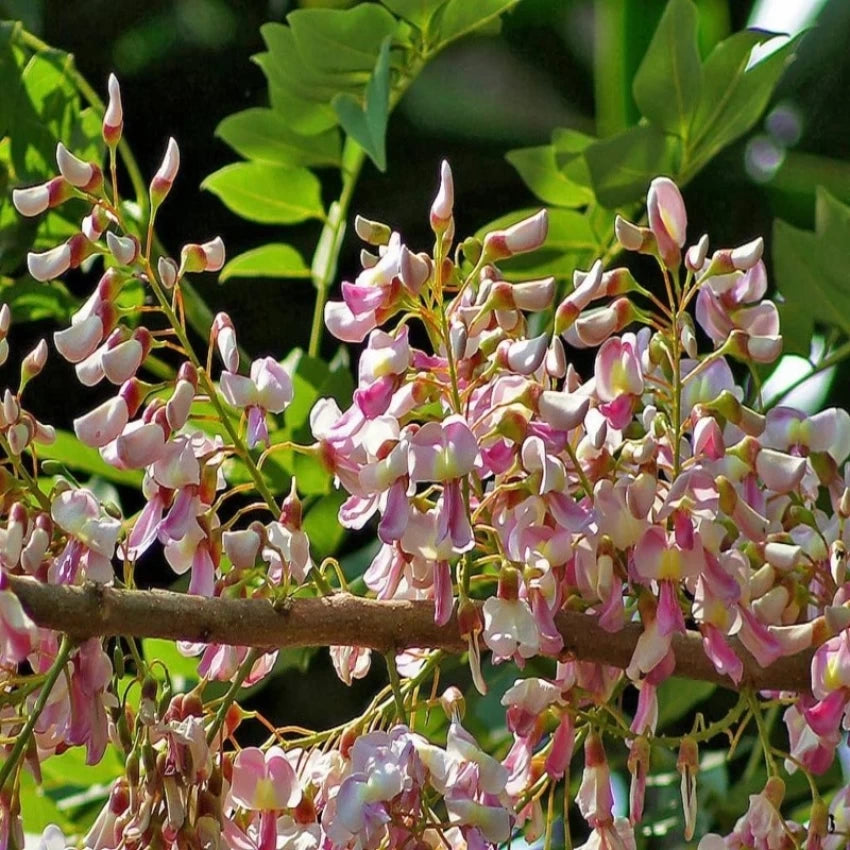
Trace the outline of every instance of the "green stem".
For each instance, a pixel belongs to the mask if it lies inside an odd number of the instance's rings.
[[[225,720],[227,713],[244,681],[250,673],[260,654],[260,650],[256,648],[251,648],[236,673],[230,687],[222,699],[212,723],[207,732],[207,745],[212,745]]]
[[[0,434],[0,446],[9,459],[17,475],[24,481],[29,491],[37,500],[44,511],[50,513],[51,507],[51,503],[48,497],[39,487],[37,482],[24,466],[19,456],[15,455],[12,451],[10,446],[4,435]]]
[[[52,690],[60,674],[67,663],[72,647],[72,640],[64,634],[57,655],[47,675],[45,682],[26,723],[16,739],[14,746],[9,756],[0,768],[0,792],[4,787],[6,782],[28,745],[36,724],[46,705]]]
[[[761,706],[758,699],[752,691],[747,691],[746,698],[750,706],[756,725],[763,753],[768,776],[772,776],[778,773],[774,759],[770,742],[770,730],[766,724],[762,713]]]
[[[396,663],[394,652],[389,652],[385,654],[385,658],[394,699],[398,722],[402,724],[407,724],[407,715],[404,703],[404,699],[401,688],[401,683]]]

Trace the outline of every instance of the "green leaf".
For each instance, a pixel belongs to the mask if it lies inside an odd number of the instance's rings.
[[[338,549],[346,534],[345,528],[340,524],[338,516],[339,509],[346,498],[346,494],[340,490],[335,490],[319,499],[310,509],[305,516],[303,526],[311,542],[311,554],[317,562],[333,553]]]
[[[365,91],[365,108],[361,108],[359,102],[349,94],[339,94],[332,100],[332,105],[345,132],[357,142],[369,156],[380,171],[385,171],[386,167],[385,137],[389,112],[389,60],[390,38],[383,42],[374,70]]]
[[[319,181],[311,172],[303,168],[288,168],[255,162],[230,164],[208,176],[201,185],[218,196],[227,207],[242,217],[262,223],[277,224],[291,224],[314,218],[324,218],[320,195],[321,187]]]
[[[702,73],[697,40],[698,12],[691,0],[670,0],[664,12],[648,49],[634,79],[633,90],[635,101],[642,114],[662,130],[686,139],[699,96]]]
[[[53,800],[45,794],[44,789],[39,787],[30,773],[25,770],[20,773],[20,806],[25,818],[28,832],[39,834],[51,823],[55,823],[65,831],[72,832],[72,826],[69,820],[61,811]]]
[[[368,71],[343,73],[322,71],[300,52],[291,27],[277,23],[271,23],[261,26],[261,33],[269,49],[269,54],[261,54],[254,59],[260,63],[270,80],[293,95],[303,99],[327,104],[335,94],[342,90],[358,92],[366,82]]]
[[[70,294],[62,283],[56,281],[49,284],[34,281],[28,277],[6,284],[0,285],[0,301],[7,303],[12,311],[14,321],[36,321],[46,319],[53,319],[63,322],[67,321],[77,305],[77,301]],[[0,241],[5,242],[6,234],[4,229],[0,233]],[[0,249],[0,255],[6,252]]]
[[[659,711],[658,724],[659,729],[663,729],[668,725],[690,714],[698,705],[709,697],[716,689],[716,685],[709,682],[702,682],[682,679],[674,676],[668,679],[659,687],[658,698]]]
[[[752,46],[771,36],[763,33],[756,34],[738,33],[717,46],[705,63],[703,93],[694,119],[690,141],[690,160],[702,165],[754,126],[765,109],[775,88],[805,33],[800,34],[749,70],[745,70]]]
[[[493,32],[492,26],[497,33],[501,15],[516,5],[518,0],[469,0],[450,0],[439,9],[438,18],[439,23],[436,28],[439,33],[441,47],[477,30]]]
[[[338,130],[333,129],[321,134],[306,136],[292,131],[286,119],[274,110],[261,108],[253,108],[230,115],[220,122],[214,133],[239,154],[247,159],[285,166],[338,166],[340,162],[340,142]]]
[[[675,175],[679,143],[674,137],[668,136],[652,125],[638,125],[608,139],[599,141],[587,147],[585,154],[597,200],[605,207],[611,209],[644,197],[651,179],[660,174]]]
[[[556,206],[571,207],[583,206],[593,201],[593,192],[588,188],[572,181],[558,168],[555,147],[551,145],[518,149],[508,153],[505,158],[518,172],[523,180],[536,196],[545,202]],[[584,162],[576,154],[575,159]]]
[[[311,273],[303,258],[297,250],[288,244],[277,243],[264,245],[241,254],[229,261],[220,272],[219,281],[222,283],[233,277],[296,278],[310,278]]]
[[[397,21],[386,9],[375,3],[362,3],[350,9],[301,9],[291,12],[287,17],[298,51],[304,61],[324,73],[367,72],[371,71],[386,39],[394,33],[397,27]]]
[[[779,305],[782,332],[787,352],[809,356],[815,322],[841,329],[845,335],[850,335],[850,283],[844,270],[850,257],[850,231],[844,231],[843,240],[840,244],[831,243],[817,234],[795,228],[783,221],[775,220],[773,231],[773,264],[777,285],[783,299]]]
[[[81,443],[72,433],[57,428],[55,441],[49,445],[39,445],[38,454],[41,460],[50,459],[63,463],[69,470],[94,475],[112,482],[138,488],[142,483],[143,473],[138,470],[123,470],[115,468],[105,462],[98,451]]]
[[[448,0],[382,0],[383,5],[390,9],[394,14],[412,24],[422,31],[426,30],[430,21],[439,8],[445,4]]]

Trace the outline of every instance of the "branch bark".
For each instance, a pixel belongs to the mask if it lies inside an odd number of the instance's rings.
[[[433,603],[422,601],[377,601],[342,593],[320,598],[296,598],[277,608],[265,600],[207,598],[168,591],[123,590],[94,584],[73,587],[44,584],[28,577],[10,576],[10,584],[28,614],[40,626],[63,632],[76,639],[119,635],[270,648],[346,645],[364,646],[383,653],[414,647],[432,648],[458,654],[467,648],[454,617],[443,627],[435,625]],[[616,633],[605,632],[591,615],[565,611],[556,615],[556,623],[564,641],[564,657],[603,663],[622,668],[627,667],[643,627],[632,622]],[[734,637],[730,642],[744,664],[743,686],[767,690],[809,691],[813,648],[784,658],[763,669]],[[736,687],[728,677],[718,673],[703,651],[701,635],[693,630],[673,638],[677,676],[707,681],[729,688]]]

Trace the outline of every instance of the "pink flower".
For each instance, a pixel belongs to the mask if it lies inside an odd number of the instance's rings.
[[[38,628],[23,609],[19,600],[10,587],[6,572],[0,567],[0,666],[14,666],[26,659],[38,641]]]
[[[114,577],[111,563],[121,526],[120,521],[105,514],[92,493],[84,488],[63,491],[54,499],[51,510],[51,516],[58,526],[70,536],[65,548],[50,570],[51,580],[60,583],[75,583],[81,568],[89,580],[110,584]]]
[[[273,746],[265,752],[255,747],[244,748],[237,754],[233,764],[233,777],[230,790],[231,797],[236,804],[246,809],[261,811],[280,810],[295,807],[301,798],[301,789],[294,770],[281,747]]]
[[[458,479],[472,472],[478,459],[478,442],[469,427],[461,416],[452,414],[442,422],[431,421],[423,425],[410,439],[410,477],[412,482],[443,482],[453,479]]]
[[[657,177],[651,183],[647,198],[647,210],[650,228],[657,242],[660,255],[666,266],[671,269],[676,270],[681,262],[681,248],[685,245],[687,222],[687,215],[681,193],[673,181],[665,177]]]
[[[504,599],[494,596],[487,599],[483,605],[484,625],[484,641],[494,654],[494,660],[504,660],[513,657],[519,660],[534,657],[540,651],[540,635],[537,623],[527,602],[521,599]]]
[[[285,369],[270,356],[253,361],[250,370],[250,378],[228,371],[222,373],[220,381],[222,393],[230,404],[238,408],[246,408],[248,417],[248,428],[247,439],[250,449],[262,442],[268,445],[269,435],[265,417],[267,412],[281,413],[292,400],[293,392],[291,379]]]

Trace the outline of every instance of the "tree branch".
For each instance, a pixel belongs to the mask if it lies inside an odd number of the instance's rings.
[[[90,583],[79,587],[47,585],[28,577],[10,576],[10,584],[28,614],[38,625],[69,634],[73,639],[118,635],[269,648],[345,645],[364,646],[384,653],[413,647],[432,648],[458,654],[467,648],[454,618],[443,628],[434,623],[432,603],[424,601],[378,601],[342,593],[320,598],[296,598],[277,608],[265,600],[208,598],[168,591],[123,590]],[[564,657],[603,663],[625,669],[643,628],[637,623],[628,623],[619,633],[606,633],[591,616],[566,610],[556,615],[556,624],[564,639]],[[745,665],[742,685],[767,690],[809,691],[812,649],[780,659],[768,668],[762,668],[734,637],[729,641]],[[693,631],[673,637],[677,676],[708,681],[733,689],[731,679],[718,673],[703,651],[701,634]]]

